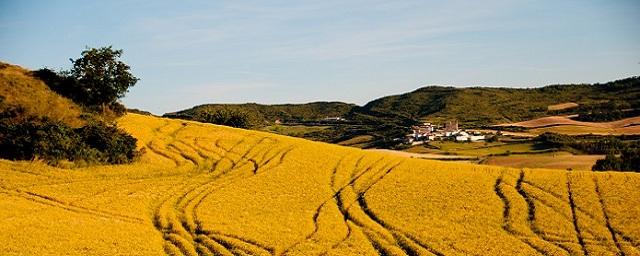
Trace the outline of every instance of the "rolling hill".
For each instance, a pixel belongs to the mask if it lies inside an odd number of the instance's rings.
[[[138,138],[138,147],[145,152],[139,161],[132,164],[88,167],[70,170],[51,167],[35,162],[0,161],[0,210],[0,255],[230,255],[640,255],[640,173],[566,171],[538,169],[517,169],[404,158],[389,154],[368,151],[260,132],[193,122],[129,114],[119,119],[119,126]]]
[[[230,108],[256,114],[258,118],[266,121],[278,119],[287,120],[315,120],[327,117],[344,117],[356,120],[362,120],[364,115],[368,117],[363,120],[376,120],[376,117],[385,120],[413,120],[417,122],[424,120],[439,121],[458,119],[462,125],[472,127],[524,121],[545,116],[554,115],[558,113],[573,114],[597,108],[607,108],[603,103],[613,101],[624,104],[627,108],[640,109],[640,77],[632,77],[602,84],[582,84],[552,85],[536,88],[510,88],[470,87],[466,88],[435,86],[427,86],[408,93],[383,97],[372,101],[362,106],[338,102],[320,102],[304,104],[267,105],[253,104],[207,104],[169,114],[165,116],[192,116],[198,113],[223,108]]]
[[[165,117],[182,117],[191,118],[203,112],[210,112],[223,109],[225,110],[240,111],[249,114],[251,118],[258,124],[265,124],[272,123],[276,120],[287,122],[314,121],[329,117],[342,117],[349,113],[356,105],[339,102],[313,102],[302,104],[290,104],[268,105],[254,103],[238,104],[207,104],[196,106],[192,108],[171,113],[164,114]]]
[[[552,115],[561,111],[566,114],[584,113],[595,108],[608,108],[601,104],[612,101],[623,103],[628,108],[636,109],[640,108],[640,77],[633,77],[601,84],[587,84],[553,85],[537,88],[520,89],[516,88],[501,88],[479,87],[461,88],[432,86],[421,88],[409,93],[379,98],[354,111],[379,116],[396,116],[418,120],[427,120],[439,122],[452,119],[458,119],[463,126],[474,127],[511,122],[517,122]],[[557,108],[558,104],[566,104],[570,102],[574,106],[570,108]]]
[[[24,116],[31,116],[44,117],[53,120],[63,122],[73,127],[82,126],[85,121],[81,118],[82,108],[69,99],[63,97],[54,92],[44,83],[39,79],[32,76],[31,72],[21,67],[0,62],[0,112],[5,113],[14,111],[23,111]]]

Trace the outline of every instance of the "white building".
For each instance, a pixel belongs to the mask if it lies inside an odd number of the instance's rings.
[[[456,141],[471,141],[473,142],[482,140],[486,139],[484,135],[470,135],[466,133],[464,133],[464,135],[461,133],[455,137]]]

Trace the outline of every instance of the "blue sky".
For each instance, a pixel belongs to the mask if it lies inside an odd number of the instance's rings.
[[[604,1],[367,1],[151,1],[143,0],[121,1],[17,1],[0,0],[0,60],[34,69],[44,67],[67,70],[70,66],[69,58],[77,58],[85,46],[94,47],[110,45],[124,50],[123,58],[141,80],[123,100],[126,105],[160,114],[204,103],[297,103],[315,101],[342,101],[360,104],[381,96],[406,92],[427,85],[530,87],[561,83],[604,82],[640,74],[640,0]]]

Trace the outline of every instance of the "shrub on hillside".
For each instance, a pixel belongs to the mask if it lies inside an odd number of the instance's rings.
[[[137,139],[114,126],[105,125],[101,123],[94,123],[78,129],[77,131],[85,145],[100,152],[100,162],[120,164],[129,162],[136,157],[137,153],[136,148]]]
[[[0,123],[0,157],[13,160],[22,160],[41,159],[52,164],[56,164],[62,160],[91,163],[102,163],[119,164],[131,162],[137,157],[136,144],[136,139],[116,127],[100,123],[91,124],[81,128],[73,128],[61,122],[52,121],[47,119],[30,118],[30,120],[17,122],[11,118],[1,118]],[[12,116],[12,113],[4,113],[3,117]]]
[[[248,114],[244,112],[240,111],[231,110],[225,109],[220,109],[215,111],[205,112],[200,112],[196,118],[197,121],[210,123],[229,126],[239,128],[248,128],[252,125]]]

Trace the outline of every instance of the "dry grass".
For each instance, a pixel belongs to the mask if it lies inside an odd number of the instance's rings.
[[[82,112],[80,107],[70,100],[63,97],[50,90],[43,82],[38,79],[31,76],[29,71],[20,67],[0,62],[0,98],[2,98],[3,103],[10,107],[14,107],[21,106],[25,108],[26,114],[33,116],[46,117],[58,121],[64,122],[74,127],[82,126],[84,123],[80,117]]]
[[[605,128],[584,126],[570,125],[562,125],[558,126],[555,126],[539,128],[529,130],[530,133],[535,134],[541,134],[547,132],[551,132],[564,134],[571,135],[583,135],[587,134],[602,135],[636,135],[640,134],[640,125],[636,125],[620,128]]]
[[[640,134],[640,116],[609,122],[585,122],[573,120],[566,116],[550,116],[521,122],[497,125],[500,126],[512,126],[528,128],[529,129],[528,133],[534,135],[541,134],[545,132],[552,132],[573,135],[593,134],[600,135],[635,135]]]
[[[592,255],[640,255],[640,195],[637,188],[640,184],[640,175],[629,173],[568,172],[557,170],[521,170],[490,166],[412,159],[265,133],[190,122],[129,114],[118,121],[120,125],[139,139],[139,146],[147,152],[136,164],[65,170],[46,166],[39,163],[0,161],[0,251],[1,255],[375,255],[571,255],[588,253]]]
[[[546,108],[550,111],[554,111],[567,109],[574,108],[579,106],[579,104],[572,102],[566,102],[568,103],[563,103],[552,105],[550,105]]]
[[[586,122],[576,121],[569,118],[565,116],[553,116],[549,117],[545,117],[521,122],[506,124],[502,124],[499,126],[513,126],[529,128],[537,128],[553,126],[566,125],[580,126],[596,128],[609,129],[618,129],[632,126],[636,125],[640,125],[640,116],[628,118],[620,120],[609,122]]]

